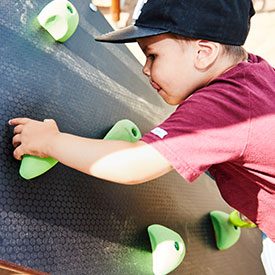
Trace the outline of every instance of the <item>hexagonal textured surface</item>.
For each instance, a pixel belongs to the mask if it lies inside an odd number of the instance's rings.
[[[187,183],[174,172],[152,182],[135,186],[122,186],[90,177],[59,164],[42,176],[29,181],[23,180],[18,173],[20,162],[13,159],[11,142],[12,128],[8,126],[8,120],[13,117],[26,116],[37,119],[54,118],[62,131],[88,137],[103,138],[112,125],[120,119],[126,118],[136,122],[143,134],[162,121],[171,111],[152,90],[141,73],[141,66],[123,45],[100,44],[94,41],[94,37],[111,29],[101,14],[90,11],[88,1],[78,0],[72,1],[80,15],[79,25],[73,36],[63,44],[55,42],[46,31],[39,27],[36,17],[47,1],[14,0],[1,0],[0,9],[0,187],[0,259],[9,262],[55,275],[129,274],[152,274],[152,260],[150,244],[146,229],[151,224],[158,223],[177,231],[185,241],[187,250],[185,260],[172,274],[264,274],[260,260],[260,234],[258,230],[243,230],[240,241],[228,251],[221,252],[217,251],[208,212],[216,209],[228,212],[232,210],[222,201],[214,184],[206,175],[202,175],[194,184]]]

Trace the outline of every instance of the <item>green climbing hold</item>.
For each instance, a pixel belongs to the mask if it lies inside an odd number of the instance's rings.
[[[148,226],[148,232],[151,244],[152,249],[153,261],[153,273],[156,275],[164,275],[169,273],[177,267],[181,263],[184,258],[186,250],[183,240],[179,234],[172,230],[168,228],[157,224]]]
[[[46,172],[54,166],[58,161],[52,158],[41,158],[33,156],[28,155],[24,155],[22,159],[19,171],[20,176],[27,180],[37,177]],[[111,129],[103,139],[120,140],[131,142],[137,142],[141,137],[141,133],[139,129],[131,120],[124,119],[117,122]]]
[[[256,224],[255,224],[248,219],[239,212],[240,211],[234,210],[229,216],[229,221],[234,225],[239,227],[248,228],[255,228],[256,226]]]
[[[115,140],[120,140],[130,142],[134,142],[138,141],[141,137],[141,133],[137,126],[131,121],[127,119],[123,119],[123,120],[118,121],[105,136],[104,139]]]
[[[37,18],[40,25],[50,33],[53,38],[57,41],[61,42],[65,42],[75,31],[78,25],[79,21],[79,16],[77,11],[75,7],[69,1],[65,0],[54,0],[46,5],[39,14]]]
[[[57,162],[55,159],[49,157],[47,158],[41,158],[33,156],[28,155],[24,155],[22,159],[19,171],[20,176],[28,180],[33,178],[39,176],[47,171],[54,166]]]
[[[226,213],[222,211],[211,211],[210,214],[211,219],[214,229],[216,238],[216,242],[218,249],[223,250],[230,248],[232,246],[239,240],[241,232],[240,228],[232,224],[229,219],[229,214]]]

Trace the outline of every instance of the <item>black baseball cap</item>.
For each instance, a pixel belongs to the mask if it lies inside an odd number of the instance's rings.
[[[135,12],[140,14],[133,24],[124,28],[108,33],[94,39],[102,42],[121,43],[136,42],[136,39],[151,36],[167,33],[171,33],[180,35],[191,38],[200,39],[231,45],[243,45],[250,29],[250,19],[255,13],[251,0],[146,0],[139,0]]]

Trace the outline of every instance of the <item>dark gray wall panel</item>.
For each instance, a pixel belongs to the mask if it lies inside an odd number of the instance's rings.
[[[120,119],[127,118],[135,122],[144,134],[162,121],[171,111],[148,84],[147,79],[141,74],[141,66],[124,45],[101,44],[94,41],[94,37],[111,29],[101,14],[90,11],[87,0],[72,0],[80,15],[79,25],[73,36],[63,44],[55,42],[46,31],[39,27],[35,17],[48,1],[42,0],[0,0],[0,7],[0,208],[0,259],[55,275],[130,274],[152,274],[152,263],[150,243],[146,230],[147,226],[154,223],[159,223],[180,233],[186,244],[187,253],[183,262],[172,274],[206,275],[219,274],[257,275],[264,274],[260,259],[261,246],[260,233],[257,229],[243,230],[240,241],[231,249],[221,252],[216,249],[213,232],[208,213],[212,210],[232,211],[221,199],[214,183],[204,174],[193,184],[185,182],[177,173],[173,172],[154,181],[136,186],[124,186],[104,181],[85,175],[59,164],[45,174],[30,181],[23,180],[18,173],[20,163],[12,157],[12,131],[7,122],[11,117],[26,116],[36,119],[54,118],[62,131],[94,138],[103,138],[112,125]]]

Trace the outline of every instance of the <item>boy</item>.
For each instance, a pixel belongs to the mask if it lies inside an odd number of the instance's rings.
[[[137,18],[135,24],[96,39],[105,42],[121,43],[137,41],[147,58],[143,70],[153,87],[169,105],[179,105],[176,111],[164,122],[134,144],[120,141],[88,139],[59,132],[57,125],[53,120],[36,121],[25,118],[16,118],[9,121],[10,125],[15,125],[13,141],[15,158],[20,160],[24,153],[41,157],[52,157],[64,164],[96,177],[124,184],[135,184],[151,180],[175,169],[188,181],[192,181],[208,169],[215,179],[223,198],[234,208],[238,210],[255,223],[271,239],[275,242],[275,158],[273,138],[275,134],[275,71],[262,58],[246,53],[242,47],[249,31],[250,19],[254,14],[253,6],[250,0],[149,0],[143,5],[139,2],[139,9],[134,12]]]

